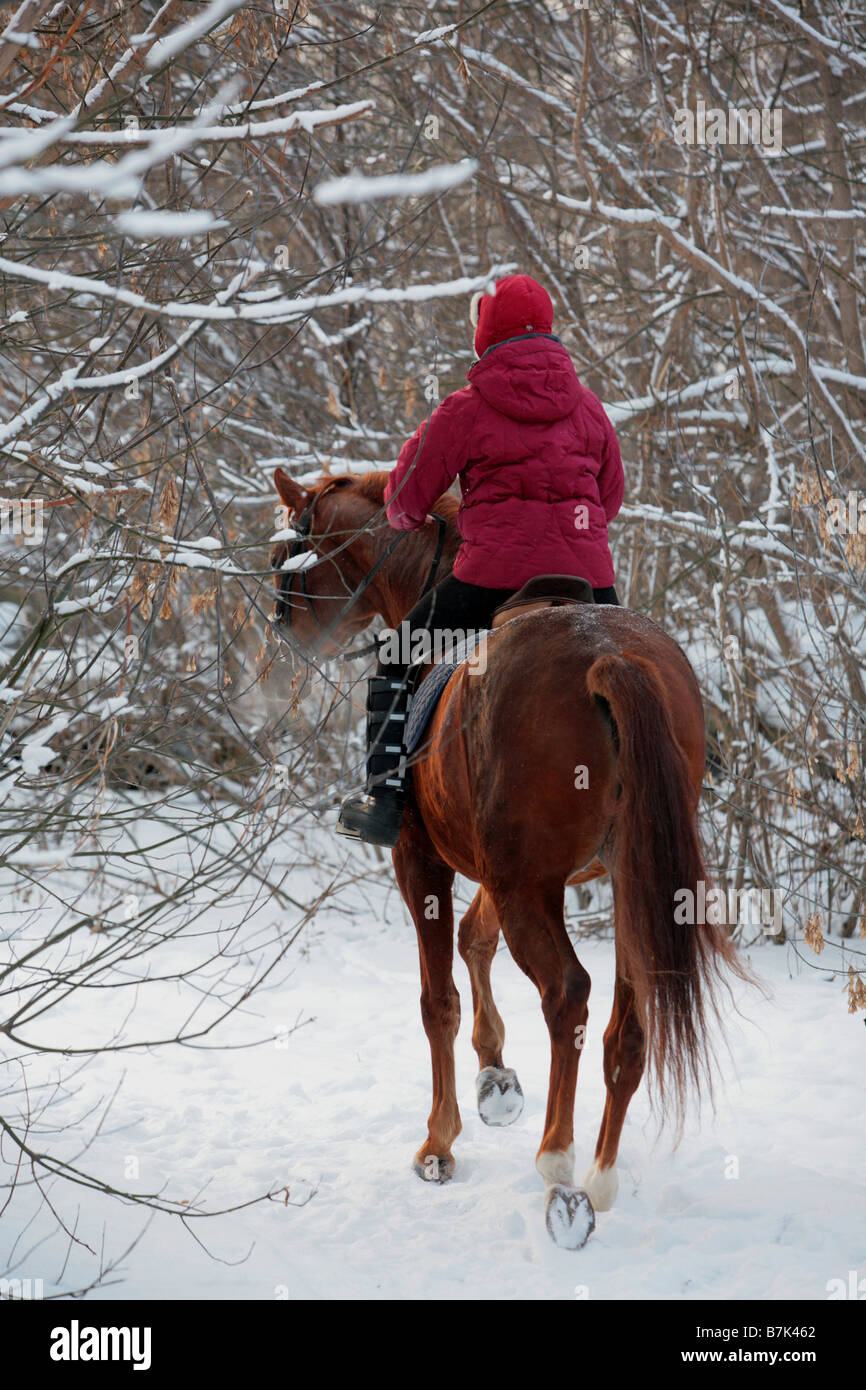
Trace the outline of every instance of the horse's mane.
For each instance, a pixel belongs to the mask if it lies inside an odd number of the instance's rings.
[[[393,583],[411,592],[422,584],[434,555],[438,534],[434,526],[426,526],[415,531],[403,533],[405,540],[396,549],[389,565],[389,571]],[[384,490],[390,471],[384,470],[357,475],[342,475],[324,480],[319,490],[322,494],[339,489],[343,499],[362,499],[380,510],[384,504]],[[431,509],[443,517],[447,523],[446,538],[438,576],[443,579],[450,570],[460,542],[456,519],[459,503],[452,494],[442,494]],[[377,544],[384,544],[398,533],[384,527],[376,532]]]
[[[369,501],[379,506],[383,505],[384,488],[390,475],[388,471],[376,471],[357,476],[352,479],[359,493]],[[438,497],[433,510],[444,517],[450,526],[456,523],[456,516],[459,504],[456,498],[450,492]]]

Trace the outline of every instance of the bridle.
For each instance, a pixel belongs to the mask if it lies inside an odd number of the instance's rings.
[[[309,539],[314,505],[316,498],[312,498],[299,517],[294,527],[294,536],[289,549],[287,559],[294,559],[310,550]],[[291,606],[292,582],[296,570],[283,570],[274,615],[278,623],[284,622],[287,627],[291,626]],[[315,618],[316,617],[306,585],[305,568],[300,569],[300,582],[301,592]]]
[[[379,571],[408,533],[402,530],[396,534],[354,591],[336,617],[327,625],[322,622],[313,603],[313,597],[308,593],[306,581],[306,567],[300,567],[300,592],[324,638],[329,638],[369,586]],[[311,541],[312,523],[315,505],[321,494],[315,494],[300,514],[294,528],[295,534],[290,546],[287,559],[292,560],[305,553],[316,553]],[[291,631],[292,582],[298,570],[283,570],[275,607],[275,629],[279,633],[281,624]],[[419,599],[427,593],[433,585],[443,552],[447,528],[447,521],[438,513],[431,513],[437,524],[438,532],[435,553]],[[378,650],[378,643],[374,641],[360,648],[343,653],[344,658],[353,659],[371,654]]]
[[[300,592],[324,639],[330,638],[369,586],[379,571],[408,533],[402,530],[395,535],[356,588],[335,618],[328,624],[323,623],[307,590],[306,568],[283,570],[274,611],[274,627],[279,634],[281,623],[291,632],[292,583],[295,576],[299,572]],[[287,559],[292,560],[303,554],[317,553],[311,539],[314,508],[322,493],[316,493],[309,501],[296,521]],[[447,527],[447,522],[440,514],[432,513],[438,528],[437,543],[432,563],[419,597],[423,597],[432,587],[443,553]],[[374,641],[360,648],[342,653],[345,658],[352,659],[371,654],[378,649],[378,642]]]

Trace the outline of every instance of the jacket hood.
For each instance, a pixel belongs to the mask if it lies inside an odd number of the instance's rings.
[[[480,359],[490,346],[527,332],[551,333],[553,321],[552,302],[547,292],[535,279],[527,275],[517,275],[503,278],[496,282],[494,295],[482,294],[478,304],[478,320],[474,343],[476,354]]]
[[[572,413],[579,400],[581,387],[569,354],[559,341],[549,336],[518,337],[494,346],[469,371],[467,378],[491,407],[508,418],[523,422],[548,422],[561,419]]]

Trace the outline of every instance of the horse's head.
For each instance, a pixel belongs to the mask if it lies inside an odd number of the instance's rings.
[[[274,618],[288,629],[299,646],[322,657],[335,656],[354,635],[366,627],[378,611],[373,588],[360,589],[373,561],[369,531],[360,534],[382,509],[362,493],[358,480],[345,476],[323,479],[306,490],[277,467],[273,478],[280,500],[286,508],[294,539],[277,541],[270,558],[277,594]]]

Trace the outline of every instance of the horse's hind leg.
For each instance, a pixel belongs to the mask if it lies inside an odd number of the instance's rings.
[[[616,1161],[620,1137],[629,1103],[640,1082],[645,1067],[645,1033],[637,1013],[632,988],[617,974],[612,1013],[604,1037],[604,1071],[607,1094],[594,1160],[584,1179],[584,1186],[596,1211],[606,1211],[612,1206],[618,1191]]]
[[[427,1181],[444,1182],[453,1175],[454,1167],[451,1146],[461,1129],[455,1082],[454,1043],[460,1021],[460,1001],[452,976],[453,946],[452,887],[455,873],[437,855],[413,811],[408,809],[406,826],[393,855],[400,890],[413,918],[418,938],[421,974],[421,1013],[431,1050],[433,1101],[428,1123],[428,1139],[415,1156],[414,1169]]]
[[[594,1211],[586,1193],[573,1185],[574,1146],[573,1141],[574,1103],[579,1061],[586,1028],[590,978],[577,959],[567,933],[563,915],[564,888],[512,890],[496,897],[496,904],[504,935],[516,962],[538,988],[551,1042],[551,1064],[545,1130],[535,1164],[546,1185],[546,1220],[549,1233],[556,1243],[570,1249],[581,1248],[595,1226]]]
[[[479,1070],[476,1082],[479,1115],[486,1124],[496,1126],[510,1125],[518,1118],[523,1108],[523,1095],[515,1071],[503,1066],[502,1051],[505,1035],[504,1024],[493,999],[490,980],[490,971],[500,932],[500,925],[493,903],[483,889],[479,890],[460,924],[458,939],[459,949],[468,969],[471,983],[474,1014],[472,1042],[478,1056]]]

